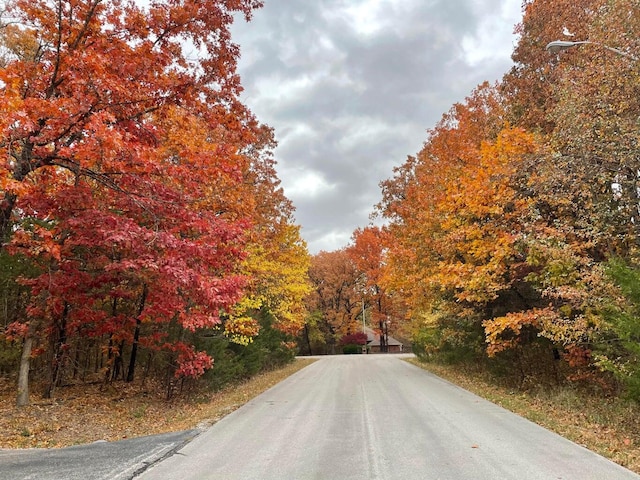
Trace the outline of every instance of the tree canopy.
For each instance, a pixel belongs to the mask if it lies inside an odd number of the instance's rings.
[[[237,13],[249,18],[261,2],[253,0],[158,1],[154,2],[83,0],[17,0],[6,3],[0,19],[0,235],[2,253],[32,265],[30,272],[17,273],[14,280],[29,293],[25,308],[4,319],[6,338],[24,343],[23,362],[34,356],[46,365],[45,389],[49,394],[70,372],[103,370],[105,378],[133,380],[139,349],[160,354],[174,378],[198,377],[213,365],[212,355],[198,348],[200,334],[221,335],[246,346],[260,331],[259,315],[272,315],[274,328],[293,334],[303,325],[302,300],[308,290],[306,275],[309,257],[293,217],[293,207],[279,186],[272,153],[275,143],[272,130],[259,122],[239,99],[242,88],[235,68],[240,49],[231,40],[230,26]],[[28,384],[20,383],[23,395]]]
[[[416,353],[429,358],[470,359],[496,365],[522,382],[529,378],[563,378],[570,381],[596,380],[599,385],[621,382],[637,394],[636,350],[629,340],[638,299],[630,285],[638,267],[638,229],[639,193],[638,133],[640,70],[640,11],[637,2],[625,0],[591,0],[587,2],[527,1],[523,3],[523,20],[516,30],[520,37],[513,53],[514,66],[497,85],[481,84],[464,101],[453,106],[429,132],[422,149],[394,170],[394,175],[381,183],[382,197],[376,212],[383,219],[381,250],[366,253],[373,266],[360,262],[360,272],[375,272],[376,283],[387,299],[392,299],[413,336]],[[548,43],[559,39],[589,41],[555,54],[544,49]],[[352,248],[364,253],[359,244],[367,236],[358,231]]]

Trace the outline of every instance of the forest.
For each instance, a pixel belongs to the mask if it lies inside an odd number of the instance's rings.
[[[454,105],[429,132],[422,149],[395,169],[392,176],[381,183],[381,199],[375,210],[376,224],[354,232],[350,246],[338,252],[323,252],[312,258],[310,311],[323,312],[306,322],[302,349],[328,352],[334,339],[361,329],[363,300],[368,321],[380,331],[389,322],[393,333],[412,340],[414,353],[426,361],[482,365],[514,386],[570,384],[603,394],[640,399],[640,5],[635,0],[525,1],[511,70],[496,84],[480,84],[464,101]],[[554,40],[579,42],[561,51],[544,48]]]
[[[15,380],[18,405],[28,405],[31,388],[50,398],[56,389],[68,384],[154,381],[169,397],[201,380],[213,388],[290,361],[295,355],[341,353],[349,344],[361,344],[362,323],[411,343],[414,354],[427,361],[480,364],[520,387],[538,383],[573,384],[603,393],[640,398],[640,6],[636,0],[525,0],[511,69],[497,84],[482,83],[429,130],[421,150],[405,159],[382,184],[371,225],[354,231],[350,245],[340,250],[310,255],[276,173],[275,136],[241,101],[242,84],[236,72],[239,50],[229,31],[235,15],[250,18],[259,0],[190,0],[150,3],[90,0],[11,0],[0,13],[0,374]],[[548,42],[569,38],[580,42],[563,51],[547,51]]]
[[[214,371],[212,386],[294,358],[290,337],[304,322],[302,301],[308,290],[306,275],[309,255],[293,217],[293,204],[285,197],[275,170],[273,130],[259,122],[239,99],[242,89],[236,70],[239,49],[231,40],[229,28],[236,14],[249,18],[260,2],[253,0],[193,0],[143,4],[94,0],[18,0],[5,3],[0,18],[0,264],[1,334],[0,363],[3,374],[18,376],[17,404],[27,405],[32,384],[48,399],[62,385],[81,382],[156,381],[170,397],[195,379]]]

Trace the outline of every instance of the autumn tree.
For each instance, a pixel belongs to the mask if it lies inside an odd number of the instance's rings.
[[[231,43],[228,27],[233,10],[249,15],[259,3],[249,1],[227,2],[218,1],[188,2],[174,6],[157,3],[145,8],[133,2],[122,4],[89,0],[78,3],[19,0],[10,4],[4,14],[20,26],[24,35],[31,35],[37,47],[28,49],[26,54],[16,55],[1,71],[3,106],[3,138],[1,144],[5,152],[1,175],[3,192],[1,233],[4,238],[19,194],[32,183],[30,173],[47,166],[53,166],[91,178],[110,188],[119,189],[118,174],[132,165],[146,165],[145,154],[156,136],[149,115],[177,102],[185,108],[201,115],[212,126],[231,126],[238,121],[237,113],[243,109],[235,97],[239,88],[238,78],[234,73],[237,47]],[[192,60],[184,41],[190,41],[201,55]]]
[[[567,205],[562,208],[566,219],[583,241],[591,244],[593,257],[600,261],[612,250],[624,256],[638,246],[638,173],[637,146],[640,139],[637,126],[637,119],[640,112],[638,79],[640,75],[640,63],[622,55],[616,54],[599,45],[612,45],[634,53],[640,52],[636,37],[640,30],[640,23],[637,19],[640,8],[635,2],[616,1],[607,5],[589,27],[588,38],[595,43],[558,55],[558,69],[562,69],[562,76],[554,86],[553,92],[557,102],[550,115],[557,125],[550,139],[555,156],[545,173],[551,185],[562,188],[573,201],[573,208]],[[550,204],[560,205],[561,201],[547,189],[542,191]]]
[[[244,272],[253,279],[242,303],[235,308],[236,316],[231,317],[225,327],[229,332],[243,324],[247,327],[252,323],[245,314],[252,310],[263,309],[273,316],[275,328],[295,337],[303,327],[306,314],[304,300],[311,288],[308,279],[310,259],[306,246],[300,235],[300,229],[294,222],[294,207],[284,193],[276,174],[272,154],[275,143],[272,131],[265,126],[260,126],[257,130],[256,139],[245,152],[250,160],[250,167],[245,174],[243,183],[247,191],[246,197],[255,199],[249,214],[254,225],[249,234],[248,256],[244,263]]]
[[[387,197],[393,201],[381,204],[381,211],[390,219],[386,287],[404,298],[416,326],[417,343],[428,352],[448,351],[452,354],[482,356],[486,341],[491,355],[495,354],[497,345],[509,348],[524,342],[536,342],[543,326],[528,321],[530,313],[550,302],[543,294],[543,287],[533,284],[531,273],[546,266],[532,264],[532,242],[542,230],[536,230],[535,200],[530,197],[531,187],[527,185],[530,164],[541,154],[542,150],[535,138],[523,130],[504,123],[504,109],[497,91],[486,85],[480,87],[465,104],[457,105],[432,132],[423,149],[412,163],[412,168],[398,170],[404,176],[383,183],[383,192],[399,192]],[[513,320],[512,327],[497,333],[502,318]],[[403,187],[398,190],[397,179]]]
[[[269,149],[274,145],[271,130],[259,124],[237,98],[241,88],[235,70],[238,48],[231,41],[229,27],[236,12],[249,18],[258,0],[218,0],[154,3],[83,1],[17,1],[3,12],[2,42],[0,147],[4,153],[0,164],[1,224],[3,249],[29,258],[45,273],[22,280],[31,291],[31,303],[24,318],[9,328],[10,337],[25,340],[24,360],[29,361],[31,345],[46,356],[48,394],[55,388],[74,348],[94,348],[107,351],[107,377],[133,379],[139,349],[166,352],[166,362],[177,378],[198,376],[213,363],[208,354],[193,347],[197,330],[214,328],[245,339],[257,333],[254,321],[246,315],[246,309],[268,307],[280,329],[294,331],[301,325],[300,301],[306,291],[306,249],[293,222],[291,207],[279,188]],[[105,368],[100,359],[94,368]]]
[[[512,55],[514,65],[504,78],[499,87],[501,92],[508,100],[507,105],[509,121],[513,124],[534,132],[549,133],[554,127],[553,119],[547,115],[556,101],[553,94],[554,85],[563,74],[554,67],[555,59],[544,49],[550,41],[563,40],[588,39],[588,28],[594,17],[599,15],[598,10],[607,1],[603,0],[586,0],[578,2],[570,0],[524,0],[523,5],[523,19],[514,29],[519,38]]]
[[[572,366],[595,370],[592,352],[608,344],[606,322],[600,312],[606,311],[611,280],[604,273],[607,260],[613,253],[633,262],[637,250],[638,168],[636,159],[638,103],[638,63],[633,60],[637,51],[638,6],[634,1],[597,2],[576,19],[582,24],[574,39],[593,42],[557,54],[547,53],[553,78],[547,89],[548,101],[547,118],[553,126],[545,138],[546,152],[529,165],[526,188],[534,203],[537,227],[530,239],[529,263],[537,270],[529,277],[553,308],[528,317],[542,326],[541,335],[552,341]],[[620,54],[611,51],[607,46],[619,49]],[[531,16],[530,26],[539,20]],[[500,320],[511,323],[514,318]]]
[[[357,229],[353,234],[351,243],[346,250],[359,273],[363,301],[369,306],[369,317],[370,323],[380,334],[387,331],[388,323],[392,321],[394,328],[399,328],[404,322],[404,312],[402,308],[398,308],[398,303],[394,304],[392,296],[388,295],[383,285],[386,249],[384,241],[385,231],[379,227],[372,226],[362,229]],[[387,351],[384,341],[386,337],[381,334],[381,351]]]
[[[534,368],[546,365],[557,374],[560,359],[572,379],[598,374],[593,354],[605,344],[611,331],[604,316],[613,286],[603,265],[613,252],[633,262],[637,254],[638,166],[634,163],[637,143],[637,71],[638,5],[630,1],[563,3],[540,0],[525,2],[519,42],[514,53],[515,67],[495,89],[480,86],[464,104],[456,105],[430,133],[423,149],[395,171],[395,177],[382,183],[382,200],[378,210],[389,222],[384,287],[404,298],[424,352],[463,351],[477,359],[483,354],[509,360],[508,364],[520,367],[520,380],[535,372]],[[549,41],[564,38],[591,42],[558,54],[544,50]],[[522,361],[529,352],[535,356]]]
[[[336,341],[342,336],[360,330],[358,318],[362,311],[362,304],[363,300],[359,272],[345,248],[331,252],[322,251],[312,257],[309,274],[312,290],[307,299],[307,308],[311,313],[320,311],[322,321],[326,329],[327,335],[326,342],[329,348],[329,353],[334,353]]]
[[[420,318],[438,303],[439,294],[429,279],[441,257],[442,238],[441,213],[442,205],[449,201],[449,190],[478,165],[479,149],[482,142],[495,139],[503,122],[498,95],[493,88],[486,84],[481,86],[462,104],[456,104],[430,133],[424,147],[416,157],[410,157],[405,164],[396,169],[396,176],[382,183],[383,200],[378,207],[380,214],[391,222],[388,227],[385,284],[387,291],[406,304],[410,318]]]

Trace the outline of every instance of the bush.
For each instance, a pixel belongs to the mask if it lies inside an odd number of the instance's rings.
[[[412,336],[413,351],[421,361],[434,361],[451,364],[470,362],[476,362],[485,358],[484,347],[485,349],[484,334],[481,323],[473,318],[467,318],[460,316],[445,316],[433,320],[431,324],[423,326]]]
[[[610,372],[623,384],[629,397],[636,401],[640,401],[640,269],[635,265],[628,264],[622,260],[614,258],[607,264],[607,274],[620,289],[626,301],[624,305],[615,305],[613,301],[604,309],[603,316],[607,322],[608,330],[602,341],[595,345],[595,355],[598,367],[605,371]]]
[[[351,344],[347,345],[343,345],[343,354],[358,354],[362,353],[362,345],[358,345]]]
[[[284,344],[290,339],[283,333],[273,327],[273,317],[267,312],[257,312],[260,325],[260,332],[253,342],[245,346],[233,343],[224,337],[212,337],[204,339],[199,346],[214,358],[214,364],[212,369],[205,373],[204,379],[212,390],[218,390],[231,383],[246,379],[264,371],[277,368],[291,362],[295,357],[295,352]]]
[[[15,374],[18,369],[22,349],[20,345],[14,342],[7,341],[4,336],[0,334],[0,375],[6,375]]]

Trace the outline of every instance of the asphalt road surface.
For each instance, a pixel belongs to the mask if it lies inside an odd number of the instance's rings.
[[[152,463],[156,462],[169,455],[197,435],[198,430],[187,431],[142,437],[114,442],[101,441],[89,444],[59,449],[0,450],[0,480],[130,480]]]
[[[524,480],[607,480],[640,479],[637,475],[565,439],[391,355],[353,355],[324,358],[295,374],[222,420],[164,460],[153,465],[138,478],[142,480],[205,480],[209,479],[276,480],[338,479],[503,480],[511,479]]]

